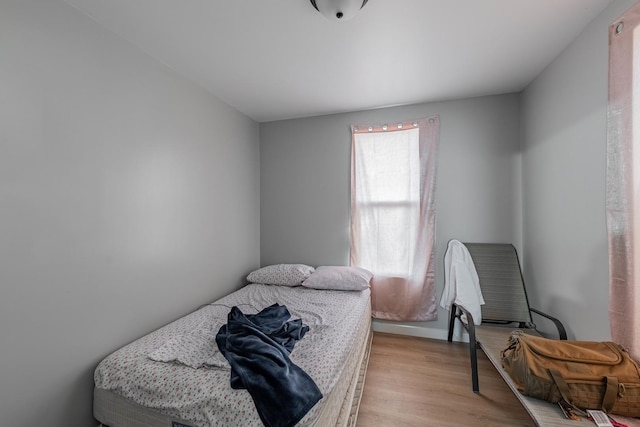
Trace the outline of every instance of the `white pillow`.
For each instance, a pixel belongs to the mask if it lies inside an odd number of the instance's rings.
[[[370,271],[358,267],[336,266],[321,266],[316,269],[310,277],[303,282],[301,286],[314,289],[360,291],[370,287],[370,281],[373,275]]]
[[[294,286],[298,286],[313,273],[314,268],[310,266],[302,264],[277,264],[263,267],[250,273],[247,277],[247,280],[252,283],[266,284],[271,285]]]

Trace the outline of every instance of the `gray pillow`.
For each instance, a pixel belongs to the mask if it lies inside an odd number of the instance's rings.
[[[314,268],[310,266],[302,264],[277,264],[263,267],[252,272],[247,276],[247,280],[252,283],[287,286],[300,286],[304,280],[308,278],[313,273]]]
[[[370,288],[370,281],[374,275],[371,272],[365,269],[357,267],[337,266],[319,266],[302,284],[302,286],[313,289],[332,290],[338,290],[359,291]]]

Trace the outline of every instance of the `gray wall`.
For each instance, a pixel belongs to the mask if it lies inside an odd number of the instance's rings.
[[[265,123],[260,124],[261,154],[261,265],[283,262],[300,262],[312,265],[347,265],[349,253],[349,181],[351,134],[349,125],[390,122],[440,114],[441,124],[437,179],[437,277],[438,299],[443,287],[442,261],[448,240],[512,242],[521,248],[521,164],[519,140],[519,96],[507,95],[388,108],[359,112]],[[437,331],[423,332],[413,330],[415,334],[444,337],[446,317],[441,310],[438,322],[419,322],[412,325]]]
[[[532,302],[539,308],[558,315],[565,322],[571,336],[578,339],[610,340],[608,313],[608,257],[605,208],[606,138],[606,113],[608,93],[608,25],[634,3],[634,1],[616,1],[588,25],[580,36],[525,90],[522,96],[523,150],[524,273]]]
[[[93,369],[101,358],[122,345],[240,286],[246,273],[259,265],[259,125],[180,77],[60,1],[2,0],[0,7],[0,355],[0,424],[18,426],[92,426]]]

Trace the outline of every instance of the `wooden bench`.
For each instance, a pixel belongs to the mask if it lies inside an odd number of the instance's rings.
[[[509,337],[514,328],[512,327],[503,327],[492,325],[481,325],[475,327],[476,341],[489,360],[528,413],[537,426],[545,427],[568,426],[579,427],[596,426],[593,422],[584,418],[580,421],[574,421],[565,418],[561,410],[557,404],[552,404],[545,401],[522,395],[517,389],[514,383],[506,371],[502,368],[500,352],[507,346]],[[631,418],[615,415],[611,416],[617,421],[629,427],[640,427],[640,418]],[[539,335],[535,330],[525,330],[525,332],[530,334]]]
[[[585,419],[581,422],[570,420],[565,418],[560,408],[557,404],[553,404],[537,399],[522,395],[517,389],[515,384],[506,371],[502,368],[500,353],[507,345],[510,334],[514,330],[513,327],[503,327],[491,325],[489,326],[481,325],[475,327],[476,341],[489,360],[528,413],[536,425],[543,427],[568,426],[577,427],[587,422],[591,425],[596,426],[592,422]],[[538,334],[533,330],[526,330],[527,333]]]

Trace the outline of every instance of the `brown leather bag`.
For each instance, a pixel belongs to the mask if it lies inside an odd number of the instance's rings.
[[[613,342],[561,341],[526,334],[522,331],[513,331],[510,337],[508,347],[502,351],[502,365],[522,394],[555,403],[563,399],[573,406],[582,410],[591,409],[603,410],[608,413],[632,417],[640,417],[640,367],[621,346]]]

